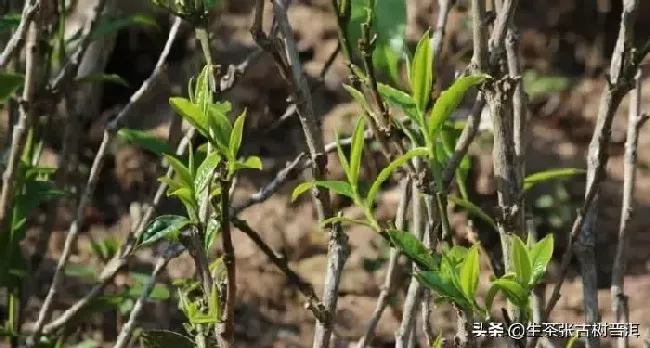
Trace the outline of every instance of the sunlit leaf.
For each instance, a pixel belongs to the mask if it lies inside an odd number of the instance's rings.
[[[531,248],[530,253],[532,264],[532,275],[531,284],[537,284],[543,277],[546,272],[548,264],[552,258],[553,254],[554,246],[554,237],[552,233],[550,233],[538,242]]]
[[[587,173],[584,169],[574,168],[561,168],[559,169],[553,169],[545,171],[532,174],[526,177],[524,181],[524,190],[529,190],[537,184],[548,181],[552,180],[556,180],[569,178],[578,175]]]
[[[428,154],[428,150],[425,148],[415,148],[408,151],[407,153],[396,159],[380,172],[368,192],[366,199],[366,204],[370,206],[373,204],[378,193],[382,183],[388,180],[393,171],[405,164],[408,161],[417,156],[425,156]]]
[[[511,260],[513,269],[517,275],[517,278],[520,284],[524,285],[528,285],[530,281],[531,277],[531,269],[532,271],[531,259],[527,248],[521,239],[518,236],[514,235],[511,238]]]
[[[337,194],[343,195],[353,199],[354,195],[352,188],[349,183],[342,181],[309,181],[302,183],[295,188],[292,194],[292,201],[296,201],[297,197],[311,189],[315,186],[319,186]]]
[[[434,77],[433,74],[433,49],[430,35],[430,31],[426,31],[418,43],[413,61],[411,66],[410,79],[412,94],[419,112],[424,112],[425,109],[430,100],[431,96],[430,95]]]
[[[208,118],[206,114],[202,112],[200,108],[189,100],[185,98],[175,97],[169,99],[170,104],[174,110],[193,126],[204,136],[209,139],[211,138],[208,131]]]
[[[353,133],[352,140],[351,152],[350,161],[350,184],[355,188],[358,182],[361,163],[362,153],[364,145],[364,117],[359,117]]]
[[[388,230],[386,233],[390,241],[404,254],[421,268],[425,270],[433,270],[438,268],[439,263],[437,259],[433,257],[427,247],[411,233],[394,230]]]
[[[478,286],[480,273],[480,269],[479,248],[477,244],[470,249],[461,265],[459,275],[461,288],[468,299],[474,298]]]

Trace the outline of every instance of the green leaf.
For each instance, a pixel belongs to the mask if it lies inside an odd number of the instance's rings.
[[[164,238],[171,239],[175,238],[185,227],[191,224],[191,221],[185,217],[177,215],[160,215],[147,226],[142,235],[140,246],[151,244],[156,242]]]
[[[337,149],[337,155],[339,159],[339,161],[347,177],[349,182],[353,182],[352,176],[351,175],[350,166],[343,150],[341,146],[338,132],[335,132],[336,141]]]
[[[206,229],[205,238],[204,242],[206,249],[206,251],[209,251],[221,229],[221,224],[219,220],[215,218],[211,218],[208,222]]]
[[[165,300],[169,298],[170,294],[168,289],[166,285],[160,284],[155,284],[151,292],[148,297],[149,298],[157,300]],[[129,287],[126,291],[126,296],[133,298],[139,298],[143,293],[145,289],[143,284],[137,284]]]
[[[372,206],[378,193],[382,183],[388,180],[393,171],[405,164],[408,161],[417,156],[424,156],[428,155],[428,150],[425,148],[415,148],[408,151],[407,153],[396,159],[380,172],[369,190],[366,200],[366,204],[369,206]]]
[[[146,330],[141,333],[140,337],[143,343],[145,348],[165,348],[169,347],[180,348],[196,348],[193,340],[178,333],[172,331],[162,330]]]
[[[95,341],[91,339],[87,339],[71,347],[74,348],[93,348],[101,346]]]
[[[189,217],[193,220],[197,220],[196,213],[198,208],[198,204],[196,198],[196,197],[193,193],[193,188],[183,187],[179,189],[169,193],[169,196],[174,196],[181,200],[185,207]]]
[[[209,127],[217,141],[221,146],[226,147],[230,140],[232,130],[232,126],[227,115],[231,108],[230,103],[224,103],[209,105],[207,113],[208,115]]]
[[[75,79],[77,83],[111,83],[123,86],[128,88],[129,86],[128,82],[118,75],[116,74],[94,74]]]
[[[472,305],[461,291],[447,275],[440,272],[432,271],[420,271],[415,274],[416,279],[422,284],[436,292],[440,296],[446,299],[453,301],[464,309],[471,310],[473,306]]]
[[[172,179],[165,177],[161,177],[157,179],[162,183],[166,184],[168,187],[168,192],[173,192],[181,188],[185,187],[185,184],[181,182],[177,179]]]
[[[362,106],[366,113],[372,115],[373,113],[372,109],[366,100],[364,94],[356,89],[348,85],[343,84],[343,86],[352,96],[355,101]]]
[[[530,190],[534,186],[539,183],[552,180],[563,179],[570,178],[570,177],[586,173],[586,171],[582,169],[574,168],[563,168],[559,169],[553,169],[545,171],[532,174],[526,177],[524,181],[524,190]]]
[[[122,140],[136,145],[157,155],[165,155],[176,156],[174,150],[170,147],[168,143],[161,140],[157,137],[149,132],[139,130],[122,128],[118,131],[118,135]]]
[[[316,186],[324,188],[337,194],[346,196],[350,198],[354,199],[354,194],[351,187],[349,183],[342,181],[310,181],[302,183],[295,188],[292,194],[292,201],[295,201],[297,197]]]
[[[491,310],[493,306],[494,299],[499,291],[500,287],[494,284],[492,284],[492,285],[488,290],[485,301],[487,311],[491,311]]]
[[[194,185],[195,195],[200,196],[208,187],[211,181],[214,176],[214,171],[221,161],[221,156],[218,152],[214,152],[209,154],[201,164],[198,169],[194,181]]]
[[[209,139],[211,139],[210,135],[208,131],[208,118],[206,114],[202,112],[200,108],[189,100],[185,98],[173,97],[169,99],[170,104],[174,110],[193,126],[204,136]]]
[[[426,246],[411,233],[395,230],[389,230],[385,232],[392,243],[403,253],[420,267],[425,270],[433,270],[439,268],[439,262],[430,253]]]
[[[511,238],[511,260],[513,269],[517,275],[517,278],[520,284],[526,286],[530,283],[531,277],[531,271],[532,267],[531,263],[531,259],[527,248],[521,239],[518,236],[514,235]]]
[[[421,124],[420,120],[418,116],[419,114],[415,102],[411,96],[405,92],[394,88],[386,84],[378,83],[378,91],[383,100],[387,101],[390,104],[402,110],[405,114],[408,117],[412,120],[417,124]]]
[[[486,75],[473,75],[462,77],[457,79],[450,88],[442,92],[440,96],[436,101],[431,111],[428,131],[432,140],[436,138],[437,133],[444,123],[458,107],[466,92],[485,81],[490,76]]]
[[[64,274],[69,277],[81,278],[87,281],[94,282],[97,280],[97,271],[93,267],[89,265],[82,264],[80,265],[68,265],[64,270]]]
[[[434,341],[431,346],[431,348],[443,348],[443,337],[441,333],[440,335],[438,335]]]
[[[15,28],[19,26],[22,17],[21,13],[8,13],[0,16],[0,35],[8,34]]]
[[[488,223],[496,230],[498,229],[495,221],[480,208],[469,201],[463,199],[455,196],[449,195],[448,200],[465,209],[470,213],[480,218],[484,221]]]
[[[540,282],[546,272],[546,269],[553,255],[554,245],[554,238],[553,234],[548,234],[541,240],[534,245],[530,251],[530,255],[532,263],[532,273],[531,286]]]
[[[321,227],[324,227],[333,223],[350,224],[358,224],[366,226],[372,229],[374,227],[372,224],[365,220],[352,219],[344,217],[335,216],[324,220],[320,224]]]
[[[573,335],[575,336],[570,336],[572,337],[568,340],[566,345],[565,348],[573,348],[576,342],[580,340],[580,337],[577,335]]]
[[[361,166],[362,153],[364,145],[364,117],[359,117],[353,133],[352,140],[350,162],[350,183],[354,189],[356,188],[358,181],[360,168]]]
[[[210,86],[211,80],[212,82],[214,78],[213,73],[214,67],[208,64],[204,66],[196,81],[195,87],[193,91],[194,93],[194,97],[193,102],[200,107],[201,111],[207,114],[209,105],[213,104],[213,86]]]
[[[493,281],[493,286],[495,286],[514,304],[519,307],[525,307],[528,301],[528,294],[522,285],[517,282],[513,280],[501,278]]]
[[[403,42],[398,45],[392,45],[388,43],[379,42],[376,46],[372,56],[373,62],[373,66],[378,70],[384,73],[394,82],[399,82],[400,76],[399,64],[402,56],[395,50],[397,49],[401,50],[403,46]]]
[[[155,19],[150,16],[142,14],[136,14],[132,16],[127,18],[112,19],[106,19],[99,23],[99,24],[91,35],[92,40],[96,40],[105,36],[115,34],[126,27],[139,25],[159,28],[158,27]]]
[[[246,115],[246,111],[244,111],[234,122],[233,130],[231,134],[229,145],[229,149],[231,153],[232,158],[236,157],[239,151],[242,141],[244,127],[244,123]]]
[[[24,75],[8,73],[4,72],[0,72],[0,105],[4,104],[11,96],[16,91],[23,86],[25,77]]]
[[[262,168],[262,164],[261,159],[257,156],[248,156],[245,161],[238,161],[236,164],[236,168],[237,170],[242,169],[254,169],[261,170]]]
[[[468,299],[474,299],[479,282],[480,270],[480,264],[479,249],[478,245],[474,245],[469,251],[460,268],[460,282],[461,288]]]
[[[415,55],[412,64],[410,74],[410,79],[412,94],[419,112],[424,112],[425,109],[431,98],[431,91],[434,79],[433,72],[433,48],[431,42],[430,32],[428,29],[418,42]]]
[[[188,168],[184,164],[180,162],[180,160],[174,157],[169,155],[165,155],[165,157],[169,162],[169,163],[173,168],[178,177],[184,185],[184,186],[193,190],[194,181],[192,176]]]

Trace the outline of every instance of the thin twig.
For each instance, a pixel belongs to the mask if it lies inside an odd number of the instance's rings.
[[[129,319],[125,325],[122,328],[116,342],[114,348],[124,348],[129,345],[131,336],[137,324],[137,320],[143,309],[145,303],[152,291],[156,283],[158,275],[163,271],[171,259],[178,257],[185,249],[179,244],[175,244],[170,246],[164,251],[163,255],[158,258],[155,264],[154,269],[151,274],[148,281],[145,285],[140,296],[134,305],[129,315]]]
[[[0,198],[0,236],[4,240],[5,237],[9,238],[11,229],[9,225],[11,217],[11,211],[13,206],[15,178],[25,145],[27,137],[27,132],[33,123],[34,113],[34,109],[32,104],[36,101],[36,95],[39,83],[40,67],[40,56],[39,41],[41,30],[40,17],[34,21],[29,21],[27,32],[25,80],[23,92],[19,110],[19,117],[13,129],[11,148],[8,161],[2,178],[3,182]]]
[[[290,84],[292,97],[298,108],[298,114],[313,163],[312,170],[312,176],[315,181],[324,179],[327,159],[321,132],[314,114],[311,93],[299,59],[293,30],[287,17],[287,1],[273,0],[274,24],[274,35],[268,38],[261,30],[261,22],[254,23],[253,27],[258,29],[253,35],[259,45],[273,54],[276,64]],[[344,265],[349,253],[349,247],[347,237],[339,224],[332,224],[327,227],[330,240],[328,251],[328,264],[325,280],[323,300],[327,314],[327,321],[317,320],[314,341],[314,348],[323,348],[329,346],[334,324],[338,299],[338,289]],[[328,192],[321,188],[314,188],[312,194],[320,222],[333,216],[331,205]],[[263,1],[259,0],[257,10],[263,10]],[[261,16],[258,12],[255,17],[261,21]]]
[[[595,256],[596,232],[596,225],[598,217],[599,187],[598,173],[606,171],[606,167],[608,159],[607,147],[611,137],[611,125],[617,109],[624,96],[633,86],[632,80],[637,67],[633,66],[632,53],[629,46],[632,42],[638,0],[624,0],[622,15],[618,39],[612,56],[609,82],[601,97],[596,125],[589,147],[587,158],[587,188],[596,183],[595,190],[594,204],[587,207],[585,222],[577,240],[575,251],[580,263],[583,285],[585,317],[585,323],[596,323],[600,321],[600,314],[598,306],[598,291],[597,272]],[[586,341],[587,348],[596,348],[600,346],[600,338],[591,334]]]
[[[356,348],[364,348],[372,341],[375,335],[377,326],[385,309],[387,306],[390,298],[395,290],[396,283],[394,285],[399,255],[399,250],[391,247],[387,271],[384,282],[381,287],[381,290],[377,300],[375,309],[372,316],[368,321],[363,335],[356,344]],[[400,198],[397,208],[395,226],[397,230],[403,230],[408,208],[408,204],[410,199],[412,183],[409,176],[401,181]]]
[[[101,171],[107,151],[115,137],[123,119],[129,114],[131,109],[143,96],[151,91],[153,87],[165,70],[165,63],[173,42],[176,36],[179,25],[172,27],[167,44],[160,56],[153,73],[148,79],[144,81],[141,87],[132,97],[128,105],[122,109],[115,119],[108,124],[104,132],[103,140],[93,162],[90,172],[89,177],[79,202],[75,218],[69,228],[66,238],[63,252],[58,262],[52,282],[45,300],[42,306],[32,335],[30,344],[35,344],[38,340],[44,325],[50,314],[54,298],[57,294],[63,280],[63,271],[70,256],[74,242],[84,221],[86,208],[89,204]],[[99,16],[101,9],[95,8],[95,15]],[[97,19],[89,21],[93,24]],[[105,0],[99,0],[103,3]]]
[[[256,245],[273,263],[277,267],[286,275],[288,283],[295,286],[301,294],[307,298],[307,302],[305,308],[309,310],[320,320],[326,320],[326,312],[323,304],[316,294],[314,288],[308,281],[304,279],[297,273],[290,268],[286,258],[279,256],[262,238],[258,232],[254,231],[246,221],[231,216],[231,218],[235,227],[246,234]]]
[[[5,68],[10,62],[16,53],[22,48],[27,31],[31,23],[39,9],[40,1],[36,0],[30,0],[25,2],[24,8],[22,13],[21,20],[16,30],[11,38],[6,44],[4,49],[0,55],[0,70]]]
[[[642,82],[641,69],[637,69],[635,80],[636,87],[630,98],[630,106],[628,118],[627,140],[625,145],[624,168],[623,196],[621,217],[618,234],[618,243],[612,269],[612,283],[611,287],[612,309],[615,315],[616,322],[623,323],[629,323],[629,313],[627,310],[627,297],[624,291],[624,278],[627,262],[628,239],[627,234],[629,221],[631,220],[635,205],[634,196],[636,181],[638,141],[640,126],[644,118],[641,113],[641,96]],[[627,348],[629,345],[629,337],[621,337],[617,339],[618,348]]]
[[[408,288],[403,310],[401,322],[396,334],[396,348],[407,348],[411,334],[411,331],[415,330],[415,320],[422,293],[422,287],[414,276],[412,277]],[[412,205],[413,233],[418,240],[422,240],[425,232],[423,208],[421,196],[421,191],[417,182],[413,182],[412,195]],[[417,158],[416,161],[416,169],[420,170],[421,166]],[[411,266],[414,273],[417,269],[416,264]]]

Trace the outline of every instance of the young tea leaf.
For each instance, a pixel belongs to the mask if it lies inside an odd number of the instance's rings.
[[[565,179],[574,176],[586,173],[586,171],[582,169],[574,168],[562,168],[558,169],[553,169],[546,171],[535,173],[530,175],[525,178],[524,183],[524,190],[529,190],[537,184],[543,182],[552,180]]]
[[[229,148],[232,158],[236,158],[240,148],[242,141],[246,111],[245,111],[235,120],[234,124],[229,143]]]
[[[321,187],[338,194],[346,196],[350,198],[354,199],[354,194],[351,187],[349,183],[342,181],[309,181],[302,183],[295,188],[292,194],[292,201],[296,201],[297,197],[311,189],[315,186]]]
[[[449,89],[441,93],[440,97],[437,99],[432,109],[428,129],[431,139],[436,139],[437,133],[444,123],[458,107],[466,92],[485,81],[490,76],[486,75],[473,75],[458,78]]]
[[[226,147],[229,143],[232,131],[232,126],[228,118],[227,114],[230,110],[230,103],[225,103],[221,104],[213,104],[208,106],[208,118],[209,128],[216,139],[215,139],[221,146]]]
[[[157,155],[165,155],[176,156],[174,151],[168,144],[149,132],[139,130],[122,128],[117,133],[120,138],[125,141],[136,145]]]
[[[243,169],[254,169],[261,170],[262,168],[262,164],[261,159],[257,156],[248,156],[245,161],[237,161],[236,166],[236,170]]]
[[[408,117],[417,124],[421,126],[421,113],[418,112],[415,101],[413,99],[410,95],[400,90],[394,88],[386,84],[378,83],[378,91],[381,97],[390,104],[402,110],[406,115]]]
[[[344,217],[335,216],[335,217],[328,218],[321,222],[321,227],[324,227],[328,225],[333,223],[348,224],[357,224],[364,225],[372,229],[374,226],[367,221],[365,220],[352,219]]]
[[[530,283],[532,266],[531,265],[531,260],[528,249],[523,242],[518,236],[514,235],[511,237],[511,241],[512,263],[513,269],[517,275],[517,278],[520,284],[524,285],[528,285]]]
[[[358,182],[358,181],[361,164],[362,153],[364,145],[364,117],[359,117],[353,133],[352,140],[351,152],[350,161],[350,183],[355,190]]]
[[[480,263],[479,248],[477,244],[470,249],[461,265],[459,275],[461,288],[469,301],[474,298],[478,287],[480,272]]]
[[[532,274],[531,285],[539,283],[544,276],[548,264],[552,258],[553,254],[554,246],[554,239],[553,234],[549,234],[540,241],[535,244],[530,251],[530,253],[532,264]]]
[[[208,222],[206,229],[204,244],[205,244],[206,251],[209,251],[214,243],[215,240],[221,229],[221,224],[219,220],[215,218],[211,218]]]
[[[431,42],[430,31],[426,31],[418,43],[412,64],[410,74],[410,78],[412,94],[419,112],[422,113],[425,109],[430,100],[431,96],[430,94],[434,79],[433,72],[433,48]]]
[[[337,155],[339,159],[339,161],[347,177],[349,182],[353,182],[353,178],[351,174],[350,167],[350,166],[343,150],[341,146],[338,132],[335,132],[336,141],[337,149]]]
[[[1,72],[0,73],[0,105],[3,105],[11,96],[16,90],[23,86],[25,77],[23,75]]]
[[[196,175],[194,181],[195,194],[199,196],[206,190],[210,183],[214,175],[214,171],[221,161],[221,156],[218,152],[213,152],[206,157],[197,170]]]
[[[428,154],[428,150],[425,148],[415,148],[408,151],[407,153],[396,159],[380,172],[368,192],[366,199],[366,203],[368,206],[372,206],[378,193],[382,183],[388,180],[393,171],[405,164],[408,161],[417,156],[425,156]]]
[[[525,307],[528,302],[528,294],[522,285],[515,281],[508,279],[501,278],[493,281],[493,286],[495,286],[514,304],[519,307]]]
[[[391,242],[403,253],[420,267],[425,270],[434,270],[438,268],[439,262],[430,253],[424,244],[416,238],[413,234],[406,232],[394,230],[385,231]]]
[[[454,302],[464,309],[471,310],[473,306],[472,305],[461,291],[461,290],[457,288],[453,281],[446,274],[436,271],[420,271],[415,274],[416,279],[422,284],[430,289],[434,290],[438,295],[446,299],[448,299]]]
[[[366,100],[364,94],[356,89],[350,86],[344,84],[343,86],[352,96],[355,101],[360,104],[365,111],[369,114],[373,115],[372,109]]]
[[[151,244],[156,242],[164,238],[173,239],[179,234],[182,229],[191,224],[191,221],[185,217],[176,215],[162,215],[153,220],[142,233],[140,246]]]
[[[495,221],[480,208],[469,201],[460,198],[455,196],[448,196],[448,200],[464,208],[484,221],[488,223],[496,230],[498,229]]]
[[[208,118],[206,114],[202,112],[200,108],[189,100],[184,98],[174,97],[169,99],[170,104],[175,111],[180,115],[189,123],[193,126],[204,136],[209,139],[211,139],[210,135],[208,131]]]
[[[178,177],[184,185],[185,187],[193,189],[194,181],[192,175],[189,170],[180,160],[175,157],[169,155],[165,155],[165,157],[169,162],[169,163],[173,168]]]

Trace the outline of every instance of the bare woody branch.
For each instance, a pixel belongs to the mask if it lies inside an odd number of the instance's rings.
[[[287,17],[287,1],[273,0],[273,7],[274,18],[273,35],[268,38],[261,30],[261,15],[258,11],[253,27],[256,31],[252,33],[259,45],[273,54],[276,63],[287,80],[291,88],[291,94],[298,109],[298,114],[313,163],[312,174],[314,180],[322,180],[325,176],[325,170],[327,158],[321,133],[314,114],[310,90],[299,59],[293,30]],[[329,346],[334,324],[338,298],[338,289],[344,265],[349,253],[347,237],[342,230],[339,224],[333,224],[327,227],[330,240],[329,245],[327,271],[325,281],[323,302],[328,315],[327,321],[317,321],[314,342],[314,348],[323,348]],[[320,188],[316,188],[312,191],[319,221],[323,221],[333,216],[328,192]],[[258,0],[257,11],[263,10],[264,0]]]
[[[588,168],[585,200],[573,224],[566,250],[562,257],[560,269],[560,280],[555,286],[547,304],[543,319],[547,320],[560,297],[560,293],[574,251],[581,262],[583,279],[585,283],[585,318],[588,323],[599,322],[596,276],[593,249],[595,245],[595,231],[594,227],[597,216],[597,199],[600,184],[604,178],[608,156],[606,149],[610,140],[611,125],[617,108],[624,96],[634,86],[630,82],[635,74],[637,62],[633,59],[630,48],[633,27],[636,19],[636,9],[639,3],[634,0],[626,0],[624,3],[618,39],[613,53],[608,84],[601,96],[597,122],[588,153]],[[594,346],[600,343],[596,336],[588,341],[589,345]],[[533,348],[537,342],[535,338],[526,347]]]
[[[623,323],[629,322],[629,312],[627,304],[627,297],[624,291],[624,278],[627,261],[626,255],[629,243],[627,235],[629,221],[631,220],[634,209],[634,196],[636,181],[638,140],[640,127],[648,119],[647,115],[641,115],[642,78],[641,69],[637,67],[637,72],[635,78],[635,89],[630,98],[630,106],[628,118],[627,138],[625,146],[624,165],[623,199],[621,217],[618,234],[618,242],[612,270],[612,283],[611,287],[612,309],[614,313],[616,322]],[[629,345],[629,337],[622,337],[617,339],[619,348],[627,348]]]
[[[181,246],[177,244],[169,246],[157,260],[148,281],[145,285],[141,294],[130,313],[128,322],[122,327],[114,348],[125,348],[129,346],[131,336],[137,324],[137,320],[143,309],[145,302],[149,297],[156,283],[157,277],[165,268],[171,259],[179,256],[185,249]]]
[[[391,248],[390,253],[386,276],[383,284],[373,313],[367,324],[366,328],[363,335],[356,344],[356,348],[363,348],[370,344],[375,336],[377,326],[382,315],[389,302],[389,298],[393,295],[396,286],[395,282],[395,278],[399,256],[399,250],[396,248]],[[403,230],[408,208],[408,204],[410,199],[412,183],[408,177],[401,182],[400,197],[397,209],[395,225],[397,230]]]
[[[54,298],[57,294],[64,277],[63,273],[80,228],[84,221],[86,208],[89,204],[101,171],[107,151],[115,137],[118,130],[123,120],[129,113],[134,104],[142,98],[146,93],[151,91],[153,86],[163,74],[167,57],[171,48],[171,44],[177,33],[178,26],[174,26],[170,32],[170,38],[161,54],[152,74],[132,97],[129,104],[118,114],[116,118],[107,125],[102,142],[93,162],[90,172],[89,177],[79,201],[75,218],[71,224],[67,233],[63,252],[57,264],[51,286],[44,302],[42,306],[30,340],[32,344],[37,342],[43,328],[50,315]],[[95,8],[94,15],[98,17],[102,11],[101,8]],[[93,26],[97,19],[91,19],[88,27]],[[86,29],[88,36],[93,30]],[[105,0],[99,0],[103,4]]]
[[[3,182],[2,189],[0,196],[0,234],[10,234],[9,224],[13,202],[15,177],[23,151],[25,146],[28,128],[31,126],[34,116],[34,110],[32,105],[35,101],[39,82],[39,75],[42,71],[39,68],[41,64],[40,57],[39,41],[41,29],[40,21],[38,19],[34,21],[28,21],[26,52],[26,67],[25,80],[22,97],[20,104],[19,115],[17,122],[13,129],[11,148],[7,165],[2,178]]]
[[[24,8],[22,14],[21,20],[16,30],[0,55],[0,69],[6,68],[16,53],[20,51],[25,41],[25,37],[28,29],[31,23],[39,9],[40,1],[36,0],[30,0],[25,2]]]

